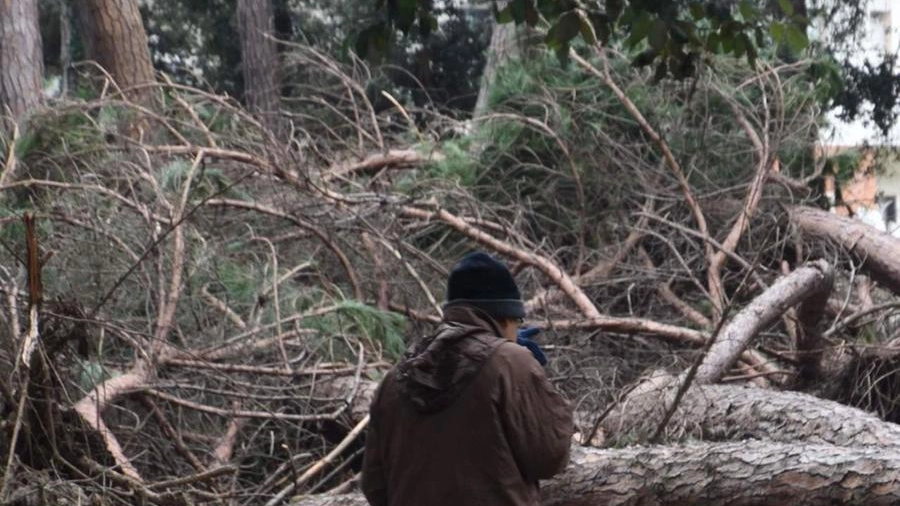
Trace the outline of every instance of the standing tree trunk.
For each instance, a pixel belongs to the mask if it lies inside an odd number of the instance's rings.
[[[514,23],[507,23],[499,24],[495,23],[493,29],[490,43],[488,48],[485,66],[481,77],[479,91],[473,115],[476,118],[485,114],[488,108],[491,89],[498,70],[502,63],[522,56],[522,42],[519,36],[527,30],[524,26],[518,26]]]
[[[147,39],[140,13],[137,0],[79,0],[80,19],[84,28],[85,40],[89,56],[107,71],[115,82],[125,93],[127,97],[143,102],[149,99],[152,94],[149,88],[139,88],[155,81],[154,72]]]
[[[278,107],[278,58],[276,45],[271,36],[274,32],[273,9],[270,0],[238,0],[237,5],[244,85],[245,102],[250,111],[261,116],[270,128],[275,124],[274,120]]]
[[[68,0],[62,0],[59,2],[60,12],[60,67],[61,75],[60,96],[65,97],[68,95],[69,83],[70,76],[69,71],[72,64],[72,10]]]
[[[10,114],[15,120],[40,102],[43,69],[40,33],[39,29],[37,0],[0,0],[0,115]]]

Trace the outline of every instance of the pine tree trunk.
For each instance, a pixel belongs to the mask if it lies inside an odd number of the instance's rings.
[[[732,385],[693,385],[681,400],[667,426],[666,441],[696,439],[723,441],[750,438],[785,443],[802,442],[814,444],[825,443],[840,446],[894,448],[900,450],[900,426],[853,407],[799,392],[779,391]],[[637,395],[630,395],[602,423],[606,444],[611,446],[646,441],[653,434],[672,402],[680,383],[669,375],[668,382],[657,381],[657,389],[648,389]]]
[[[9,114],[15,119],[19,118],[39,103],[41,96],[43,70],[41,44],[38,16],[38,0],[0,0],[0,117]]]
[[[820,241],[822,240],[841,246],[858,259],[861,269],[870,274],[871,279],[879,283],[896,294],[900,294],[900,240],[876,229],[860,221],[830,213],[822,210],[808,207],[792,207],[789,212],[791,221],[804,237]]]
[[[141,87],[154,82],[155,78],[146,34],[139,9],[137,0],[80,0],[79,16],[84,29],[84,36],[89,56],[108,72],[119,88],[123,90],[128,97],[142,102],[149,99],[152,94],[151,90]]]
[[[278,92],[278,55],[275,43],[271,38],[274,33],[273,10],[270,0],[238,0],[237,5],[244,85],[245,101],[250,111],[261,116],[266,124],[271,127],[279,107]]]
[[[742,506],[761,505],[772,506],[840,504],[847,506],[876,506],[897,504],[900,498],[900,462],[895,451],[872,448],[850,448],[827,445],[784,444],[755,441],[732,443],[699,443],[681,446],[658,446],[603,450],[573,447],[570,463],[565,472],[553,479],[542,483],[542,505],[547,506]],[[364,506],[368,503],[359,493],[337,496],[312,496],[293,502],[291,506]]]
[[[682,446],[657,446],[607,450],[575,449],[569,466],[564,474],[546,484],[542,493],[544,506],[602,506],[673,505],[738,506],[761,505],[773,506],[838,504],[847,505],[888,505],[900,502],[900,462],[895,451],[838,447],[829,445],[797,445],[747,441],[736,443],[700,443]]]
[[[72,11],[70,3],[66,0],[59,1],[60,11],[60,61],[61,77],[60,96],[65,97],[68,95],[70,77],[69,72],[72,62]]]
[[[519,27],[514,23],[495,24],[493,28],[490,44],[488,48],[485,66],[481,76],[479,92],[472,117],[478,117],[487,114],[491,90],[498,70],[503,63],[521,56],[522,52],[522,44],[519,35],[524,29]]]
[[[781,278],[737,313],[721,331],[698,369],[696,377],[696,382],[706,384],[718,382],[727,369],[734,364],[753,338],[779,318],[790,308],[810,298],[818,299],[823,307],[831,290],[833,277],[832,268],[827,262],[820,260],[800,267],[793,272]]]

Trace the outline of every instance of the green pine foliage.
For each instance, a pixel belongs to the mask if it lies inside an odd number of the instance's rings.
[[[304,326],[318,330],[323,338],[329,341],[329,346],[343,348],[341,355],[345,357],[355,355],[357,350],[348,348],[347,343],[333,337],[343,335],[360,338],[381,350],[388,359],[395,360],[401,356],[406,347],[405,337],[406,321],[405,317],[399,314],[382,310],[362,302],[351,299],[346,299],[337,303],[335,310],[324,315],[310,318],[304,322]]]

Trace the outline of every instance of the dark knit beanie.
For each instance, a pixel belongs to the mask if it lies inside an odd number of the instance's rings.
[[[447,284],[447,301],[445,306],[460,305],[467,305],[476,307],[499,319],[525,318],[525,310],[520,292],[510,271],[503,263],[482,252],[476,252],[467,255],[455,265],[449,276]]]

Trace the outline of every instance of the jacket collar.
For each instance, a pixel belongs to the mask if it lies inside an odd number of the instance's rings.
[[[502,338],[502,333],[499,325],[497,321],[484,311],[474,307],[466,305],[453,305],[449,306],[445,306],[442,323],[453,325],[461,325],[478,327],[497,336]]]

